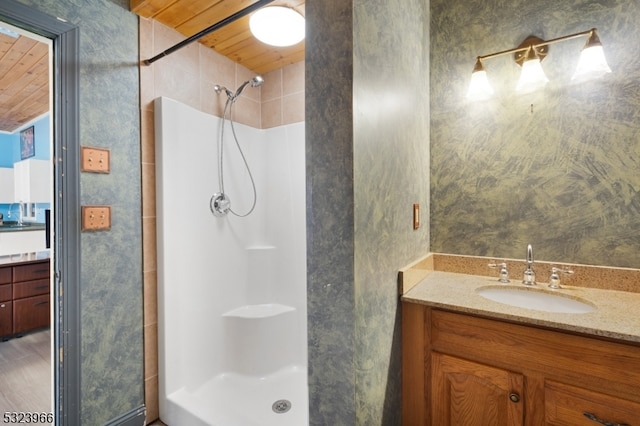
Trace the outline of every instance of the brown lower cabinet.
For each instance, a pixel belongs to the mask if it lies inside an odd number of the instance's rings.
[[[431,357],[432,387],[432,409],[433,419],[432,424],[443,425],[449,424],[473,426],[500,425],[522,425],[524,420],[524,413],[523,404],[519,403],[523,390],[523,376],[509,371],[434,352]]]
[[[403,425],[515,426],[554,425],[560,426],[591,425],[640,425],[640,346],[632,343],[609,340],[441,310],[413,303],[403,303]]]
[[[7,265],[0,267],[0,337],[5,339],[12,336],[19,336],[32,330],[46,327],[50,325],[50,277],[49,260],[45,259],[17,265]]]
[[[13,328],[13,322],[12,317],[13,313],[11,301],[0,301],[0,338],[5,338],[12,334]]]

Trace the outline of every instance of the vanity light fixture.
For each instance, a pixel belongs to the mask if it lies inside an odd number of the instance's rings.
[[[541,65],[541,61],[544,57],[545,52],[541,50],[540,54],[533,45],[529,45],[520,62],[518,58],[515,59],[522,67],[520,77],[516,86],[516,91],[521,92],[531,92],[543,87],[549,81]]]
[[[612,73],[608,65],[604,54],[602,45],[595,29],[593,29],[590,34],[586,44],[581,53],[577,67],[572,79],[580,81],[594,78],[598,78],[608,73]]]
[[[305,19],[301,14],[292,8],[283,6],[270,6],[261,8],[251,15],[249,24],[252,34],[259,40],[269,45],[282,47],[295,45],[305,38]]]
[[[494,93],[489,83],[483,61],[484,60],[507,54],[514,53],[514,60],[523,68],[515,90],[521,92],[529,92],[542,87],[549,81],[541,66],[541,61],[546,57],[550,44],[585,36],[589,37],[581,53],[577,68],[571,80],[581,81],[600,77],[611,71],[606,61],[596,27],[589,30],[552,39],[546,41],[534,36],[530,36],[521,43],[518,47],[485,55],[478,56],[472,74],[471,82],[467,94],[467,98],[473,100],[486,99]]]
[[[492,96],[494,92],[488,80],[486,71],[480,57],[478,57],[471,76],[471,80],[467,94],[467,98],[477,100],[486,99]]]

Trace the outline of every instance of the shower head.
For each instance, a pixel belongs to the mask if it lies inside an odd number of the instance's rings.
[[[264,80],[261,76],[257,75],[252,79],[250,81],[252,87],[257,87],[261,86],[264,82]]]
[[[260,76],[259,75],[249,80],[244,82],[237,90],[233,96],[234,99],[238,97],[243,92],[247,85],[251,85],[251,87],[257,87],[261,86],[264,82],[264,79]]]

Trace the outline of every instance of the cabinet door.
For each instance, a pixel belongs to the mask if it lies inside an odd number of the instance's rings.
[[[637,424],[640,413],[640,404],[592,391],[551,381],[545,381],[545,424],[550,426],[599,425],[605,424],[610,425],[630,425]]]
[[[523,376],[519,374],[450,356],[432,352],[432,425],[467,426],[523,426],[524,410],[521,400],[523,387]]]
[[[0,204],[9,204],[14,202],[15,193],[14,184],[14,173],[13,168],[0,167]]]
[[[13,299],[19,299],[34,296],[45,294],[48,294],[50,285],[49,279],[42,279],[44,280],[25,281],[27,282],[15,283],[13,285]]]
[[[0,302],[0,337],[3,337],[11,335],[13,330],[12,319],[12,302]]]
[[[0,285],[0,302],[11,301],[12,299],[12,289],[11,284],[3,284],[5,285]]]
[[[28,159],[14,163],[14,176],[15,202],[50,202],[51,198],[50,194],[51,188],[51,164],[49,160],[32,159]]]
[[[9,265],[9,267],[6,267],[0,268],[0,285],[3,284],[7,284],[12,282],[12,269]]]
[[[42,279],[48,279],[50,274],[50,264],[48,260],[44,261],[36,262],[24,265],[13,267],[13,283],[18,282],[35,280]]]
[[[14,169],[13,167],[14,175],[14,202],[27,202],[30,194],[28,188],[29,173],[28,162],[21,161],[14,163]]]
[[[15,300],[13,304],[13,330],[14,334],[20,334],[38,328],[48,326],[50,322],[49,299],[49,295],[43,295],[23,299]]]

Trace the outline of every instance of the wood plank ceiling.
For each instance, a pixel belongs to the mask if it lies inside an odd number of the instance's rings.
[[[199,42],[234,61],[259,74],[263,74],[290,64],[304,60],[305,41],[289,47],[277,47],[266,45],[253,37],[249,28],[249,16],[245,16],[201,38]],[[140,16],[153,19],[177,31],[187,37],[191,36],[243,9],[256,2],[258,0],[130,0],[130,9]],[[269,5],[278,5],[290,7],[305,15],[305,0],[275,0]],[[155,56],[162,52],[154,52]]]
[[[30,121],[50,111],[49,62],[49,47],[44,43],[22,35],[17,38],[0,32],[0,131],[12,133]],[[263,74],[290,64],[304,60],[305,41],[293,46],[284,48],[269,46],[254,38],[249,29],[249,16],[245,16],[202,38],[200,42],[234,61],[259,74]],[[188,37],[218,22],[256,2],[258,0],[130,0],[131,10],[141,16],[154,19]],[[305,0],[275,0],[270,4],[292,7],[304,16],[305,12]]]
[[[17,38],[0,32],[0,131],[12,133],[20,127],[32,120],[48,112],[50,108],[49,103],[49,48],[46,44],[21,35]]]

